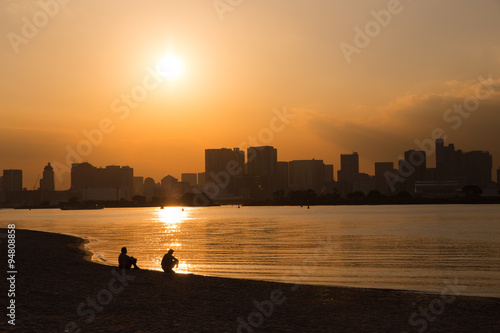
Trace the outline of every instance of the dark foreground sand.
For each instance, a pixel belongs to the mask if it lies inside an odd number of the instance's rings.
[[[0,331],[33,332],[66,332],[108,332],[238,332],[352,332],[400,332],[404,331],[447,332],[500,332],[500,299],[472,297],[453,297],[453,291],[447,292],[446,304],[440,296],[397,291],[315,286],[301,286],[297,288],[290,284],[286,284],[186,275],[167,276],[163,273],[150,271],[128,271],[124,278],[119,269],[83,260],[86,253],[82,249],[83,240],[74,237],[30,231],[16,230],[17,261],[16,300],[16,326],[7,325],[7,286],[6,280],[6,240],[1,238],[2,264],[1,300],[2,314]],[[420,306],[428,313],[427,318],[420,314]],[[413,326],[408,322],[414,312]],[[428,308],[434,304],[435,315]],[[254,300],[262,304],[257,307]]]

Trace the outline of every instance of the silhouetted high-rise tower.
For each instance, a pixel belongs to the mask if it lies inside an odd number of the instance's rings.
[[[43,177],[40,181],[40,190],[45,191],[54,191],[55,189],[54,172],[50,162],[49,162],[47,166],[45,166],[43,173]]]

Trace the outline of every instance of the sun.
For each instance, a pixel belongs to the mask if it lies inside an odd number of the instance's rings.
[[[158,74],[163,77],[167,79],[175,79],[181,76],[184,69],[182,61],[173,54],[169,54],[158,61],[156,69]]]

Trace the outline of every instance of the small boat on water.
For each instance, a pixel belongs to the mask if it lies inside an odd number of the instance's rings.
[[[95,204],[96,205],[77,205],[63,206],[59,208],[62,210],[93,210],[104,209],[104,206]]]

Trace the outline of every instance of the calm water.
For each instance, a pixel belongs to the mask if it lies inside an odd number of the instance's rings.
[[[432,206],[407,206],[313,207],[309,209],[297,207],[238,207],[184,208],[144,208],[108,209],[92,211],[27,210],[0,210],[0,226],[15,223],[18,228],[54,232],[81,236],[91,241],[88,247],[95,254],[93,260],[108,265],[116,265],[121,246],[127,246],[130,255],[136,256],[140,268],[159,270],[162,256],[170,248],[175,249],[175,254],[180,260],[179,272],[229,277],[317,284],[416,290],[439,292],[445,288],[447,279],[467,287],[465,294],[500,297],[500,205],[438,205]]]

